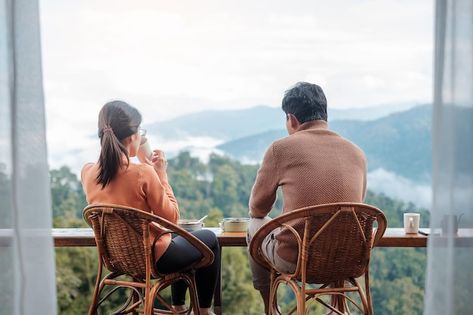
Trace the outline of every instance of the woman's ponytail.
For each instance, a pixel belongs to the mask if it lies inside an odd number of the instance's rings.
[[[123,165],[123,155],[125,155],[127,160],[127,165],[129,162],[129,158],[126,150],[122,143],[118,140],[114,133],[112,128],[106,125],[102,130],[101,145],[101,150],[98,165],[99,163],[99,172],[96,179],[98,184],[101,184],[103,188],[114,178],[118,171]]]
[[[139,126],[141,122],[141,116],[137,110],[124,102],[118,101],[115,101],[105,104],[99,115],[99,137],[101,140],[101,150],[98,165],[98,173],[95,181],[104,188],[116,175],[121,168],[126,164],[128,166],[129,162],[129,158],[127,150],[121,141],[126,138],[137,132]]]

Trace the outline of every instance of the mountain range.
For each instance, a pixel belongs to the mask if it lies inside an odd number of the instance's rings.
[[[281,129],[285,122],[285,116],[281,108],[260,105],[250,108],[235,110],[207,110],[180,116],[170,120],[148,124],[145,128],[152,134],[157,134],[168,139],[184,139],[188,137],[209,137],[225,141],[232,140],[265,132],[269,130]],[[413,104],[399,104],[374,107],[368,107],[352,109],[328,109],[329,121],[344,120],[356,120],[365,121],[374,120],[392,113],[408,109],[414,106]]]
[[[368,160],[369,172],[380,168],[420,183],[430,183],[432,163],[431,156],[431,139],[432,109],[431,105],[421,105],[415,106],[406,104],[400,106],[348,109],[343,110],[337,109],[329,110],[329,128],[356,144],[365,151]],[[208,110],[181,116],[167,121],[150,124],[146,126],[150,134],[158,135],[167,141],[186,144],[178,149],[191,151],[202,149],[195,138],[212,138],[214,144],[209,146],[207,152],[217,149],[227,155],[244,162],[260,163],[265,151],[274,140],[287,136],[285,128],[285,116],[281,109],[267,106],[258,106],[240,110]],[[215,143],[222,143],[215,147]]]
[[[353,120],[337,120],[329,122],[329,128],[356,144],[367,154],[369,170],[381,168],[418,182],[430,182],[432,164],[431,155],[431,139],[432,107],[427,105],[413,107],[406,111],[396,113],[374,120],[367,121]],[[288,135],[285,129],[278,129],[237,139],[222,144],[216,147],[229,155],[240,160],[260,161],[265,151],[272,142]]]

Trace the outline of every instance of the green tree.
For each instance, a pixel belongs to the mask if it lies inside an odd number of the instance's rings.
[[[59,169],[50,171],[50,179],[53,215],[55,217],[62,217],[81,218],[83,208],[87,205],[84,193],[80,182],[75,174],[74,175],[68,167],[64,166]]]
[[[259,293],[253,288],[251,275],[248,264],[248,259],[246,250],[239,248],[226,248],[223,250],[222,261],[222,287],[223,295],[222,302],[225,315],[226,314],[244,315],[261,314],[265,311]]]
[[[223,210],[223,211],[226,216],[230,215],[232,211],[239,202],[238,189],[239,182],[239,178],[238,174],[235,170],[231,165],[222,165],[215,169],[212,185],[211,183],[212,194],[212,198],[214,202],[215,206]]]
[[[223,214],[221,210],[217,208],[211,208],[205,221],[205,226],[210,227],[217,227],[219,226],[219,222],[221,222],[223,218]]]

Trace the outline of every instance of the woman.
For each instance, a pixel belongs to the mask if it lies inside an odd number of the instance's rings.
[[[101,143],[101,150],[98,163],[86,163],[81,173],[82,184],[89,204],[102,203],[112,203],[136,208],[150,212],[172,222],[177,223],[179,216],[178,204],[168,181],[166,170],[167,162],[163,152],[159,150],[154,150],[151,161],[142,157],[140,164],[130,163],[130,158],[138,155],[141,139],[146,132],[139,127],[142,119],[140,113],[133,107],[122,101],[113,101],[104,105],[99,114],[98,133]],[[181,270],[201,258],[201,254],[193,246],[180,236],[173,238],[168,234],[156,242],[154,246],[154,255],[158,271],[165,274]],[[220,261],[217,239],[213,232],[203,230],[192,233],[203,242],[213,251],[215,258],[211,265],[196,271],[196,283],[201,310],[201,314],[213,314],[210,309],[213,294],[215,289]],[[172,285],[172,302],[174,310],[181,310],[185,308],[185,295],[187,288],[184,282],[180,281]]]

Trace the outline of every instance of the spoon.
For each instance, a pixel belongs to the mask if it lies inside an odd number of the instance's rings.
[[[209,215],[205,215],[205,216],[198,220],[197,222],[200,223],[204,221],[208,216]]]

